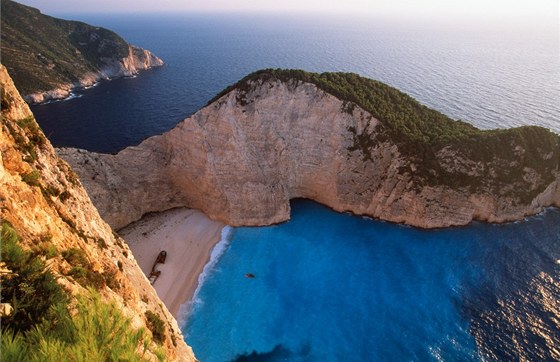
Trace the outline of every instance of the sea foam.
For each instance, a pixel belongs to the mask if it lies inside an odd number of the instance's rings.
[[[178,318],[179,325],[183,325],[185,320],[187,319],[189,315],[196,307],[203,302],[197,297],[204,283],[210,274],[214,269],[220,258],[228,248],[231,239],[233,228],[230,226],[225,226],[221,232],[221,239],[213,248],[210,255],[209,261],[207,262],[198,278],[198,283],[191,300],[188,301],[180,306],[178,314]]]

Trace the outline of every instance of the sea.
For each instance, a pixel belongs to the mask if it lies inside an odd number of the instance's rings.
[[[553,208],[515,223],[492,225],[476,222],[464,227],[426,230],[335,212],[310,200],[292,200],[291,221],[267,227],[227,227],[202,275],[188,313],[180,322],[186,340],[201,361],[560,361],[560,210]],[[62,16],[110,28],[134,44],[150,49],[167,63],[164,67],[144,71],[135,77],[102,82],[90,89],[76,91],[72,99],[31,107],[39,123],[54,146],[70,146],[111,154],[153,135],[163,133],[205,105],[215,94],[252,71],[264,68],[294,68],[317,72],[334,71],[352,72],[383,81],[413,96],[425,105],[484,129],[538,124],[560,134],[560,45],[558,27],[526,26],[520,23],[442,21],[336,16],[240,13],[180,13],[123,15],[69,14]]]

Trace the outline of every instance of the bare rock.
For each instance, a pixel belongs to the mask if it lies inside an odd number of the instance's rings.
[[[474,192],[463,186],[451,187],[445,183],[426,184],[417,174],[419,165],[403,154],[387,135],[385,125],[357,105],[349,111],[343,101],[319,89],[313,84],[296,81],[287,82],[272,78],[253,83],[250,90],[234,89],[185,120],[165,134],[147,139],[139,145],[127,148],[116,155],[102,155],[74,149],[60,149],[58,153],[74,167],[103,217],[116,229],[138,219],[145,213],[183,206],[199,209],[212,218],[233,225],[266,225],[284,221],[290,218],[290,198],[310,198],[337,210],[428,228],[467,224],[474,219],[495,222],[511,221],[542,211],[545,206],[560,205],[558,166],[554,181],[544,187],[535,170],[527,169],[520,179],[512,179],[510,187],[540,187],[545,190],[527,202],[520,201],[505,190],[497,190],[494,174],[507,165],[499,157],[488,163],[475,162],[452,148],[441,149],[435,157],[444,172],[462,177],[476,177],[482,185]],[[373,142],[364,149],[356,146],[356,136],[366,133]]]
[[[0,138],[0,220],[9,222],[18,233],[23,247],[30,249],[37,247],[41,241],[48,240],[59,254],[49,259],[49,270],[55,274],[57,281],[74,295],[84,292],[84,287],[64,270],[70,266],[60,255],[62,251],[74,248],[82,250],[89,263],[90,268],[101,275],[110,276],[99,291],[103,298],[117,304],[124,315],[132,320],[132,329],[143,328],[148,330],[144,314],[148,309],[156,314],[165,322],[165,341],[161,344],[169,360],[186,361],[196,361],[191,348],[186,345],[176,321],[163,304],[139,267],[127,245],[100,216],[77,177],[68,164],[59,157],[36,123],[30,110],[17,91],[4,66],[0,65],[0,84],[2,88],[2,116]],[[159,348],[152,342],[144,356],[147,360],[156,360],[155,350]]]

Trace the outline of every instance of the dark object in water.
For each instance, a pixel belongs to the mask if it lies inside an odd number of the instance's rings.
[[[250,278],[255,278],[255,275],[251,273],[247,273],[246,275],[245,273],[245,277]]]

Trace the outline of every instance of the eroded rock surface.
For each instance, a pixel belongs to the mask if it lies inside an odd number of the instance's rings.
[[[49,269],[72,297],[85,291],[85,287],[71,272],[72,266],[61,256],[66,250],[77,249],[83,252],[88,264],[86,268],[99,277],[98,290],[105,300],[115,302],[125,315],[132,319],[132,329],[144,328],[148,331],[145,312],[150,310],[164,320],[164,338],[162,346],[169,360],[196,361],[191,348],[186,345],[176,321],[163,304],[139,267],[125,241],[119,237],[101,217],[77,177],[68,164],[59,157],[36,123],[30,110],[17,91],[4,66],[0,65],[0,85],[2,89],[2,113],[0,137],[0,221],[9,223],[18,232],[23,247],[33,250],[47,246],[56,252],[47,260]],[[159,348],[153,342],[144,356],[147,360],[158,360],[153,352]]]
[[[554,149],[553,153],[519,147],[514,149],[520,154],[528,152],[537,160],[547,162],[544,173],[527,166],[519,176],[504,176],[503,168],[516,168],[498,155],[488,161],[473,160],[454,147],[442,147],[435,155],[430,170],[408,152],[401,151],[402,144],[393,141],[385,124],[360,107],[347,103],[309,83],[296,80],[287,81],[269,77],[249,82],[249,89],[235,88],[182,122],[165,134],[149,138],[137,146],[127,148],[116,155],[99,154],[75,149],[60,149],[58,153],[74,167],[103,217],[116,229],[138,219],[145,213],[183,206],[201,210],[212,218],[233,225],[265,225],[287,220],[290,216],[289,200],[295,198],[309,198],[337,210],[428,228],[467,224],[473,220],[500,222],[515,220],[542,211],[546,206],[560,205],[558,150]],[[467,179],[476,182],[476,187],[461,181]],[[516,190],[532,191],[518,196]]]

